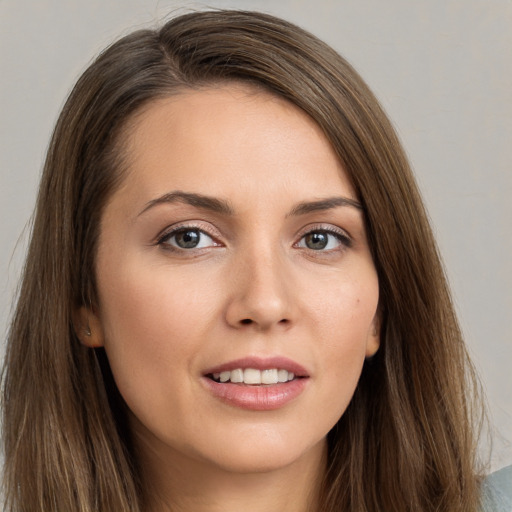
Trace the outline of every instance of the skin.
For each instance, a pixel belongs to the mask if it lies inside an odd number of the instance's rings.
[[[336,197],[356,201],[356,195],[346,173],[319,127],[298,108],[267,93],[234,84],[187,92],[152,103],[132,121],[126,136],[127,174],[106,207],[102,220],[96,267],[99,301],[93,310],[81,308],[75,317],[83,344],[105,347],[117,385],[131,412],[130,424],[148,488],[148,511],[299,511],[314,510],[326,461],[326,435],[344,412],[353,394],[365,359],[379,348],[378,281],[367,240],[362,210],[352,205],[327,205],[298,209],[298,205]],[[302,393],[284,406],[272,411],[250,411],[222,402],[205,387],[202,376],[207,368],[246,356],[284,356],[302,365],[309,374]],[[225,202],[232,211],[228,214],[182,201],[154,201],[176,191],[209,196]],[[199,248],[180,249],[170,230],[186,226],[195,229],[201,240]],[[329,244],[322,249],[308,247],[306,234],[321,230]],[[82,334],[89,325],[91,336]]]

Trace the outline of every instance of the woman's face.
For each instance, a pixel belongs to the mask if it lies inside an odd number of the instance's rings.
[[[130,424],[140,447],[162,458],[171,457],[240,472],[272,470],[324,451],[326,434],[343,414],[353,394],[366,357],[375,354],[379,344],[377,311],[378,281],[365,232],[363,215],[347,175],[318,126],[303,111],[283,100],[236,84],[184,93],[152,103],[134,119],[126,137],[127,174],[107,205],[102,219],[96,270],[99,302],[93,311],[81,310],[81,318],[91,326],[92,336],[81,339],[88,345],[104,345],[118,387],[131,412]]]

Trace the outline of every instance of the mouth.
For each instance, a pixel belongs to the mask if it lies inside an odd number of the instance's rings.
[[[207,390],[216,398],[233,407],[257,411],[265,411],[279,409],[292,402],[302,394],[308,386],[309,374],[302,366],[287,358],[281,357],[262,358],[254,357],[247,357],[212,368],[203,373],[203,382]]]
[[[218,372],[210,373],[205,376],[216,382],[221,383],[226,383],[252,385],[273,385],[285,383],[302,377],[296,376],[294,372],[289,371],[285,369],[271,368],[261,370],[256,368],[235,368],[237,369]]]

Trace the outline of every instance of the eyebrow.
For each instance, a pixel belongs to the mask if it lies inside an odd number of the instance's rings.
[[[350,198],[339,196],[314,201],[302,202],[295,206],[288,215],[293,216],[298,216],[317,211],[322,211],[332,209],[339,207],[352,207],[359,210],[363,210],[361,203],[356,200]]]
[[[190,193],[179,191],[172,191],[148,202],[139,214],[139,216],[155,206],[162,204],[179,202],[203,209],[226,215],[233,215],[234,211],[227,201],[212,197],[194,193]]]
[[[234,215],[234,210],[227,201],[213,197],[195,193],[191,193],[180,191],[172,191],[148,202],[138,216],[158,205],[180,202],[199,208],[230,216]],[[339,207],[352,207],[362,211],[362,205],[356,200],[350,198],[339,196],[313,201],[309,201],[298,203],[286,216],[298,216],[318,211],[333,209]]]

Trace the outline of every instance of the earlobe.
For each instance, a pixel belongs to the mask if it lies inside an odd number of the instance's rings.
[[[78,338],[83,345],[92,348],[102,347],[104,344],[104,339],[102,325],[96,313],[90,308],[82,306],[73,311],[73,324],[75,332]]]
[[[366,357],[372,357],[378,350],[380,346],[380,314],[377,312],[373,320],[369,330],[367,343],[366,350]]]

